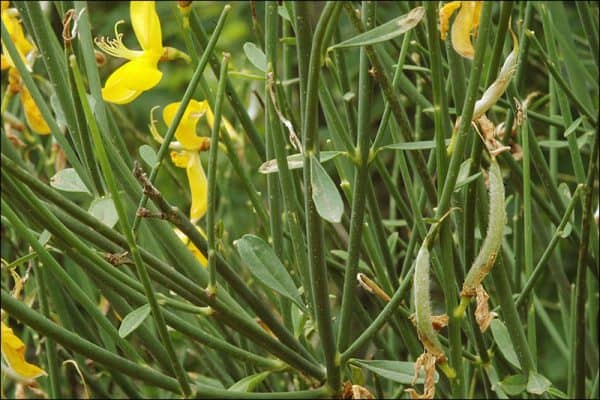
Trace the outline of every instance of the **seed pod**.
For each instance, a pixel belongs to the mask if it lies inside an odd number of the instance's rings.
[[[476,295],[476,290],[493,266],[502,240],[504,226],[506,221],[505,198],[504,187],[500,168],[495,158],[492,156],[489,172],[489,216],[487,232],[482,246],[465,279],[461,293],[462,297],[471,297]]]
[[[432,317],[430,301],[430,255],[427,246],[426,240],[422,245],[417,255],[415,269],[413,285],[414,289],[415,317],[418,335],[426,350],[438,358],[445,358],[442,346],[432,325]]]

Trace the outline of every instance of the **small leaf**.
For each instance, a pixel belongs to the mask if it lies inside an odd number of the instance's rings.
[[[511,396],[517,396],[521,394],[526,389],[527,381],[527,377],[522,374],[512,375],[507,377],[499,383],[500,385],[507,394]]]
[[[454,192],[458,191],[461,187],[477,179],[481,174],[481,172],[478,172],[470,176],[468,176],[471,164],[471,159],[467,159],[461,164],[456,182]]]
[[[402,384],[412,384],[415,370],[414,363],[408,362],[385,360],[363,360],[351,359],[348,363],[357,365],[367,369],[372,372],[380,376]],[[421,369],[416,383],[423,384],[425,375],[423,370]],[[435,374],[435,382],[437,382],[439,378],[437,371]]]
[[[318,213],[323,219],[333,223],[340,223],[344,209],[344,203],[334,182],[314,156],[311,156],[311,176],[312,198]]]
[[[54,113],[57,124],[60,130],[64,131],[67,125],[65,116],[59,100],[57,94],[53,93],[50,97],[50,105]]]
[[[542,147],[551,149],[555,149],[568,147],[568,142],[566,141],[552,140],[543,140],[538,142],[539,146]]]
[[[145,144],[141,146],[140,146],[138,151],[141,158],[149,167],[153,168],[157,163],[157,156],[155,150],[150,146]]]
[[[149,315],[151,310],[149,304],[144,304],[144,305],[132,311],[124,317],[119,328],[118,333],[121,338],[125,338],[139,327]]]
[[[515,351],[511,340],[510,335],[506,327],[503,322],[498,319],[493,319],[490,326],[491,328],[492,334],[499,350],[503,354],[504,358],[514,366],[520,369],[521,366]]]
[[[527,392],[532,394],[541,395],[549,389],[552,384],[547,378],[533,370],[529,372],[529,377],[527,383]]]
[[[248,376],[242,379],[235,383],[227,389],[228,391],[247,392],[252,392],[258,384],[260,384],[272,371],[265,371],[259,373]]]
[[[304,331],[304,327],[307,319],[307,316],[305,312],[297,307],[292,307],[291,310],[292,324],[294,335],[294,337],[299,338],[303,335]]]
[[[302,168],[304,159],[303,154],[297,153],[287,157],[288,166],[289,170]],[[259,168],[259,172],[263,174],[279,172],[276,159],[272,159],[263,163]],[[319,156],[321,163],[328,161],[334,158],[343,153],[344,152],[338,151],[322,151]]]
[[[383,42],[397,37],[408,31],[417,25],[421,20],[425,14],[424,8],[419,6],[413,9],[409,13],[393,19],[368,31],[333,46],[329,49],[349,47],[373,45],[374,44]]]
[[[50,180],[50,185],[55,188],[62,191],[71,192],[76,192],[92,194],[90,192],[76,172],[73,168],[65,168],[54,175]]]
[[[38,238],[38,242],[43,246],[47,244],[51,237],[51,233],[47,230],[45,230],[41,232],[39,237]]]
[[[350,364],[349,365],[351,371],[352,383],[357,385],[364,386],[365,384],[365,379],[364,374],[361,368],[357,366]]]
[[[547,391],[549,395],[553,396],[560,399],[569,399],[569,396],[565,393],[558,389],[554,387],[549,387]]]
[[[267,64],[266,57],[263,51],[252,42],[246,42],[243,47],[244,52],[246,56],[253,65],[257,68],[263,72],[267,72]]]
[[[242,259],[248,266],[251,273],[259,281],[271,289],[279,293],[292,301],[302,309],[305,308],[297,288],[288,272],[275,253],[271,246],[270,246],[260,238],[253,235],[247,234],[234,242],[234,243]]]
[[[115,225],[118,220],[118,214],[116,208],[112,199],[109,195],[104,197],[96,198],[92,203],[88,211],[92,215],[103,223],[111,228]]]
[[[583,121],[583,117],[579,117],[566,129],[564,133],[564,137],[566,138],[576,130],[582,122]]]
[[[282,6],[278,6],[278,14],[284,19],[290,22],[291,22],[291,19],[287,9],[285,6],[281,5]]]
[[[428,140],[430,141],[425,141],[405,142],[397,143],[384,146],[380,147],[383,149],[404,150],[420,150],[433,149],[436,145],[434,140]],[[446,139],[445,144],[446,146],[450,144],[451,139]]]

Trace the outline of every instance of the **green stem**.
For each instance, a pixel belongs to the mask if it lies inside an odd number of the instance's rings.
[[[310,55],[304,121],[302,128],[302,137],[304,148],[304,202],[307,218],[306,225],[310,274],[311,278],[317,327],[324,353],[327,372],[327,384],[334,394],[341,391],[339,360],[336,354],[335,340],[331,320],[327,279],[327,271],[324,256],[324,239],[322,222],[312,198],[311,175],[311,157],[319,157],[318,106],[319,98],[318,94],[322,47],[326,45],[325,36],[328,24],[336,23],[342,4],[337,2],[328,2],[322,13],[313,35]],[[303,15],[304,19],[309,15]]]
[[[585,385],[586,371],[585,367],[586,353],[585,345],[586,331],[586,271],[587,257],[590,239],[590,233],[592,221],[592,207],[594,199],[594,193],[593,186],[595,177],[595,172],[598,162],[598,144],[600,132],[597,128],[591,154],[583,196],[583,208],[581,236],[581,241],[579,246],[575,290],[575,330],[572,334],[577,336],[574,339],[575,345],[573,366],[575,373],[574,389],[572,394],[576,398],[585,398]]]
[[[209,279],[208,290],[209,295],[215,295],[217,287],[216,284],[216,228],[215,224],[216,202],[216,176],[219,133],[221,125],[221,120],[222,108],[229,56],[226,52],[223,56],[219,78],[214,115],[214,120],[211,132],[208,172],[208,189],[207,222],[208,256]]]
[[[97,124],[87,99],[80,72],[74,56],[69,60],[73,72],[78,93],[92,136],[96,156],[99,160],[100,166],[116,209],[118,216],[118,222],[127,239],[128,247],[135,264],[137,273],[142,283],[152,314],[156,327],[169,355],[172,366],[183,393],[187,397],[192,393],[184,370],[177,356],[167,329],[163,314],[157,301],[147,269],[142,259],[134,237],[135,230],[131,228],[124,204],[119,193],[108,156]]]
[[[75,351],[107,367],[161,388],[177,393],[181,390],[177,381],[150,368],[138,364],[104,349],[57,325],[52,322],[26,305],[13,298],[13,297],[2,288],[1,293],[1,306],[5,311],[33,329],[54,340],[59,344]]]
[[[230,5],[226,5],[223,9],[212,36],[205,50],[187,87],[179,106],[171,123],[168,128],[163,141],[157,155],[157,159],[156,164],[152,170],[149,178],[151,183],[155,180],[164,158],[169,150],[169,146],[181,121],[185,111],[191,99],[202,76],[207,63],[213,55],[213,51],[216,45],[225,22],[226,18],[231,7]],[[142,195],[138,208],[140,209],[145,207],[148,199],[146,195]],[[136,231],[140,222],[140,218],[137,214],[133,223],[133,231]]]
[[[348,256],[345,269],[338,337],[338,351],[342,352],[348,345],[349,333],[354,301],[356,297],[356,275],[360,253],[360,244],[362,237],[363,222],[365,214],[365,210],[367,190],[367,180],[369,176],[368,165],[370,133],[369,128],[372,88],[372,80],[369,75],[369,63],[365,50],[361,47],[360,52],[358,94],[358,116],[357,141],[354,158],[357,165],[357,171],[354,176],[352,203],[350,222],[350,231],[348,243]],[[362,7],[362,18],[368,30],[374,27],[374,12],[375,8],[373,3],[365,1]]]

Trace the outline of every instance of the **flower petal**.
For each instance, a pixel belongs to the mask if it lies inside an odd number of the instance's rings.
[[[132,25],[136,36],[141,46],[145,51],[156,52],[160,56],[163,50],[162,45],[162,39],[160,21],[155,8],[155,1],[130,1],[130,10]]]
[[[197,248],[185,234],[178,229],[175,229],[174,231],[178,237],[186,246],[192,253],[204,268],[207,268],[208,265],[207,260],[203,253]],[[201,229],[197,225],[197,229],[205,238],[205,236]]]
[[[113,72],[108,78],[102,91],[103,99],[109,102],[117,104],[125,104],[131,102],[136,98],[144,91],[156,86],[162,78],[162,72],[154,65],[145,58],[142,57],[128,62],[123,65]]]
[[[451,1],[443,6],[439,11],[440,33],[442,41],[446,39],[448,27],[449,25],[449,21],[451,17],[454,13],[461,5],[461,1]]]
[[[2,354],[8,365],[16,373],[24,378],[33,379],[46,374],[44,370],[33,364],[27,362],[24,357],[25,353],[25,345],[13,332],[11,328],[7,327],[4,323],[1,323],[1,348]]]
[[[213,116],[207,101],[200,102],[192,99],[185,110],[181,121],[175,133],[175,136],[180,143],[187,149],[192,150],[197,150],[205,143],[205,138],[196,135],[196,127],[198,120],[205,115],[208,118]],[[179,108],[180,102],[175,102],[166,106],[163,111],[163,118],[166,124],[170,125],[174,118],[178,108]],[[212,119],[208,121],[210,125]]]
[[[24,85],[21,94],[21,100],[23,107],[26,120],[30,128],[37,133],[41,135],[46,135],[51,133],[50,129],[43,117],[38,107],[27,88]]]
[[[471,40],[471,33],[473,26],[474,16],[476,5],[474,1],[464,1],[452,26],[452,41],[453,47],[457,53],[466,58],[472,59],[474,55],[474,49]]]
[[[191,193],[190,220],[198,220],[206,213],[207,205],[207,197],[208,193],[207,180],[205,173],[202,166],[198,152],[184,151],[171,151],[171,159],[176,166],[182,168],[186,168],[187,175]]]

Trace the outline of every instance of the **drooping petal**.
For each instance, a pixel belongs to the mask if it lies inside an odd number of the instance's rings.
[[[213,116],[207,101],[201,102],[191,99],[185,111],[181,121],[175,133],[175,136],[180,143],[188,150],[197,150],[205,143],[205,138],[196,135],[196,126],[200,118],[204,117]],[[163,111],[163,117],[165,124],[170,125],[172,122],[181,102],[176,102],[167,105]]]
[[[46,374],[44,370],[33,364],[29,363],[25,360],[25,344],[13,333],[12,329],[7,326],[3,323],[1,323],[1,351],[4,358],[8,365],[12,370],[23,378],[32,379]]]
[[[174,230],[178,237],[186,246],[192,253],[204,268],[207,268],[208,263],[206,258],[202,252],[197,248],[185,234],[178,229]],[[197,228],[199,232],[204,235],[201,229],[198,226]]]
[[[439,11],[439,18],[441,39],[444,40],[446,39],[448,27],[449,25],[449,21],[451,17],[454,13],[461,5],[462,1],[451,1],[443,6]]]
[[[463,1],[458,14],[453,23],[451,32],[452,36],[452,41],[453,47],[457,53],[466,58],[472,59],[474,55],[474,49],[471,40],[471,32],[473,28],[473,22],[476,5],[474,1]]]
[[[156,64],[153,64],[143,57],[130,61],[120,67],[109,76],[102,91],[103,100],[117,104],[125,104],[131,102],[136,98],[144,91],[156,86],[162,78],[162,72],[156,68]]]
[[[173,151],[171,154],[171,159],[176,166],[182,168],[186,168],[187,175],[191,193],[190,219],[194,221],[200,219],[206,213],[208,196],[208,190],[207,179],[200,160],[198,152],[182,151]]]
[[[23,107],[27,123],[32,130],[41,135],[45,135],[50,134],[51,131],[48,125],[44,119],[38,107],[27,88],[24,85],[21,94],[21,100]]]
[[[130,1],[130,12],[133,29],[138,40],[142,48],[146,51],[156,53],[160,56],[163,50],[162,45],[162,39],[160,21],[155,8],[155,1]]]
[[[23,29],[17,16],[17,14],[13,13],[14,9],[10,9],[2,12],[2,20],[22,60],[29,70],[31,70],[31,66],[26,57],[28,53],[30,53],[35,48],[33,44],[26,39]],[[10,66],[14,66],[14,62],[10,57],[4,43],[2,45],[4,56],[9,65]]]
[[[483,1],[475,1],[475,7],[473,17],[472,28],[475,32],[476,34],[476,31],[479,26],[482,4],[483,6]]]

